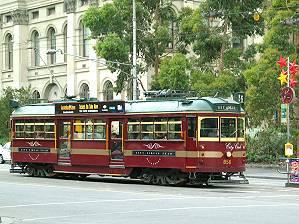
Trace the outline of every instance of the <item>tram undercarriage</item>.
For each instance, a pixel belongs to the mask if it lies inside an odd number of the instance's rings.
[[[140,168],[136,168],[128,175],[120,175],[124,177],[129,177],[133,179],[138,179],[147,184],[167,186],[200,185],[225,184],[247,184],[249,183],[242,172],[240,173],[184,173],[177,169],[160,169]],[[71,172],[65,173],[60,171],[56,171],[53,165],[50,164],[21,163],[11,166],[10,172],[13,173],[27,174],[34,177],[54,177],[64,175],[66,175],[83,179],[90,175],[109,176],[114,174],[109,173],[105,174],[101,173],[96,173],[92,172],[88,173],[84,172]]]

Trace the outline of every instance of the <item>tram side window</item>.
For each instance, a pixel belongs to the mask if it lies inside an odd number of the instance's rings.
[[[44,123],[35,123],[34,127],[35,137],[36,138],[44,138],[45,136]]]
[[[168,123],[168,139],[176,139],[174,140],[182,139],[182,122],[181,118],[169,118]]]
[[[96,120],[90,119],[84,119],[79,120],[79,119],[74,121],[74,133],[73,138],[76,140],[80,140],[105,139],[106,137],[106,124],[103,120],[97,119]]]
[[[157,139],[167,139],[167,118],[155,118],[154,125],[154,138]]]
[[[64,138],[68,138],[71,132],[71,123],[69,122],[63,122],[61,126],[61,132],[60,136]]]
[[[106,123],[102,120],[94,120],[94,139],[106,139]]]
[[[244,118],[238,118],[237,121],[237,137],[240,138],[245,138],[245,122]]]
[[[15,126],[15,137],[18,138],[24,138],[25,136],[25,125],[24,121],[16,121]]]
[[[128,139],[140,139],[141,136],[140,131],[140,121],[136,119],[129,119],[128,122]]]
[[[15,137],[17,138],[36,139],[53,139],[54,137],[54,123],[51,123],[44,120],[35,121],[31,120],[27,120],[25,121],[16,121],[15,126]]]
[[[218,125],[218,118],[204,118],[201,120],[200,129],[200,137],[214,137],[214,138],[219,136]]]
[[[76,120],[75,119],[74,126],[74,139],[85,139],[85,135],[84,137],[85,131],[85,121],[83,120],[78,120],[80,119]]]
[[[147,139],[153,139],[154,137],[154,125],[153,118],[145,118],[141,120],[141,138],[146,140]]]
[[[182,120],[179,118],[145,118],[140,120],[136,119],[129,119],[128,124],[128,139],[145,140],[149,139],[150,140],[156,139],[159,140],[168,139],[172,139],[176,140],[182,138]]]
[[[25,123],[25,138],[33,138],[35,137],[34,130],[34,123],[33,121],[29,121]]]
[[[45,138],[48,139],[53,139],[54,137],[54,123],[45,123]]]
[[[221,118],[221,137],[228,138],[236,138],[236,119],[234,118]]]

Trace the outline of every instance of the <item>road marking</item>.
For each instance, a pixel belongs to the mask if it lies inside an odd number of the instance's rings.
[[[188,199],[186,200],[195,199],[220,199],[218,198],[225,199],[242,199],[263,198],[271,198],[292,197],[299,197],[299,195],[291,195],[287,194],[289,195],[271,195],[265,196],[267,195],[259,196],[253,196],[255,195],[249,196],[232,196],[228,197],[218,196],[214,196],[208,197],[210,196],[206,196],[200,197],[202,196],[196,197],[172,197],[146,198],[125,199],[111,199],[95,200],[83,201],[63,202],[42,203],[29,204],[9,205],[0,206],[0,209],[9,208],[29,207],[40,206],[47,206],[60,205],[81,204],[96,203],[117,202],[122,202],[143,201],[149,201],[170,200],[183,200]]]
[[[181,207],[167,208],[155,209],[137,210],[121,211],[117,212],[99,213],[94,213],[78,215],[60,216],[44,217],[36,218],[24,219],[21,221],[25,222],[29,222],[43,220],[56,219],[69,218],[78,217],[95,216],[123,214],[129,214],[131,213],[136,214],[145,213],[149,212],[149,213],[165,211],[178,211],[182,210],[182,211],[186,210],[211,209],[234,209],[260,207],[283,207],[281,206],[292,207],[293,209],[297,208],[293,206],[299,206],[299,204],[289,203],[287,204],[270,204],[260,205],[256,204],[248,205],[240,205],[220,206],[208,206],[188,207]]]

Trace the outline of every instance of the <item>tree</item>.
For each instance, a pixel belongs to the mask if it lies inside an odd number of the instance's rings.
[[[193,37],[193,51],[200,56],[198,59],[201,65],[214,63],[218,64],[218,71],[221,73],[225,68],[230,69],[239,64],[225,64],[225,58],[236,52],[230,51],[232,44],[231,45],[233,39],[237,39],[242,40],[248,36],[252,36],[257,34],[262,35],[264,28],[264,21],[262,17],[257,21],[253,17],[263,6],[264,0],[251,0],[245,1],[241,0],[233,1],[227,0],[223,1],[213,0],[208,0],[201,3],[200,8],[194,12],[191,20],[182,26],[184,30],[189,30]]]
[[[7,87],[7,88],[3,90],[3,93],[0,99],[0,141],[4,142],[8,141],[10,132],[8,123],[9,125],[10,116],[14,109],[12,108],[10,104],[11,100],[17,100],[19,103],[19,105],[23,105],[29,103],[31,99],[31,87],[27,87],[27,88],[23,87],[19,89],[14,89],[10,87]]]
[[[182,54],[176,54],[171,57],[166,58],[162,61],[159,75],[154,77],[154,79],[152,83],[152,89],[158,89],[156,90],[162,89],[183,90],[183,91],[188,90],[190,89],[189,85],[189,81],[188,70],[190,70],[190,64],[187,58]]]
[[[280,56],[289,57],[294,60],[297,55],[297,48],[299,43],[294,42],[290,37],[298,35],[298,27],[294,24],[286,25],[284,22],[292,17],[297,17],[297,8],[299,1],[287,1],[278,0],[276,1],[272,1],[272,4],[264,14],[266,17],[268,26],[268,30],[264,37],[264,42],[260,48],[261,58],[248,69],[244,72],[247,88],[245,105],[252,126],[260,125],[261,121],[271,124],[274,120],[273,118],[275,113],[279,110],[281,102],[280,95],[280,84],[277,78],[280,72],[279,66],[276,63]]]
[[[132,0],[113,0],[113,2],[105,4],[100,8],[92,7],[88,9],[84,16],[84,24],[89,27],[92,33],[92,37],[97,39],[96,51],[97,55],[107,60],[108,68],[113,72],[118,72],[118,77],[117,82],[116,91],[120,92],[125,88],[127,84],[131,85],[131,81],[132,47]],[[175,43],[174,49],[185,44],[183,38],[177,38],[172,36],[170,32],[170,26],[175,30],[180,21],[190,14],[191,10],[183,10],[181,15],[177,15],[172,8],[171,2],[167,1],[153,0],[149,1],[145,0],[136,0],[137,27],[137,52],[140,72],[144,72],[150,67],[155,67],[155,74],[158,74],[161,58],[166,57],[165,53],[169,47],[170,43]],[[177,36],[177,31],[173,33]]]

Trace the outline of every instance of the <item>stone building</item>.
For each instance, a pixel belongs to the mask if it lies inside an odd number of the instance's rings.
[[[106,68],[104,60],[97,58],[93,48],[95,41],[88,38],[89,34],[89,30],[85,28],[82,22],[83,14],[90,5],[96,5],[100,7],[104,4],[111,1],[103,0],[2,0],[0,3],[0,36],[1,40],[0,51],[0,69],[1,75],[0,90],[9,86],[17,88],[31,85],[33,97],[50,100],[59,99],[67,94],[69,96],[79,96],[83,98],[96,98],[101,100],[122,99],[126,99],[126,93],[116,95],[112,90],[116,80],[117,76],[113,74]],[[173,0],[174,10],[178,10],[183,7],[188,6],[193,8],[201,1],[185,0]],[[150,73],[142,75],[141,80],[145,88],[149,88],[150,78]],[[49,54],[48,49],[55,49],[55,53]]]

